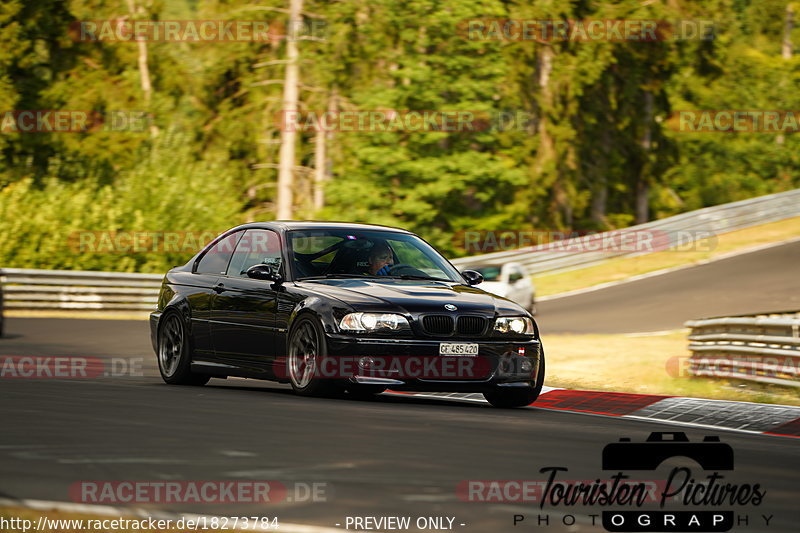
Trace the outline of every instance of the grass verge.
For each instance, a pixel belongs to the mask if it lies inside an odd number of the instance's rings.
[[[663,334],[643,336],[616,335],[549,335],[544,339],[547,356],[547,373],[545,382],[547,386],[587,390],[595,390],[681,396],[790,405],[800,405],[800,390],[782,386],[735,380],[689,377],[686,372],[686,363],[690,354],[687,347],[687,330],[677,330]]]
[[[59,310],[5,310],[4,317],[29,318],[57,318],[80,319],[97,319],[120,320],[149,320],[149,314],[147,313],[104,311],[81,311]]]
[[[745,250],[769,243],[785,241],[800,236],[800,216],[780,221],[722,234],[708,240],[697,242],[696,251],[687,251],[667,250],[635,257],[611,259],[601,264],[580,269],[557,273],[546,273],[532,276],[537,289],[537,296],[546,296],[586,288],[603,283],[619,281],[635,276],[659,270],[694,264],[721,256],[728,253]]]

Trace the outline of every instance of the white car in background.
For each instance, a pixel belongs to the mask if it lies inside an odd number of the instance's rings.
[[[501,266],[485,265],[471,265],[464,270],[476,270],[483,275],[484,281],[479,287],[484,290],[493,294],[507,298],[520,305],[531,312],[531,314],[535,314],[535,287],[527,273],[525,267],[518,263],[511,262]]]

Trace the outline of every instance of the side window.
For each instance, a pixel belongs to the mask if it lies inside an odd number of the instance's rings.
[[[512,268],[510,272],[509,281],[513,283],[523,278],[523,276],[520,270],[516,268]]]
[[[243,232],[239,231],[228,236],[214,244],[202,257],[196,268],[196,273],[220,275],[225,273],[234,251],[237,241],[242,237]]]
[[[267,264],[277,268],[281,267],[282,256],[279,237],[274,231],[263,229],[252,229],[246,231],[237,246],[227,270],[227,276],[246,277],[246,271],[252,266],[258,264]]]

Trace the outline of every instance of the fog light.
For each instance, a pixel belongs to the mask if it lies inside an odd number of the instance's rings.
[[[373,366],[375,363],[375,359],[369,356],[365,356],[361,358],[360,357],[358,364],[358,366],[362,369],[368,369]]]
[[[528,373],[532,371],[532,363],[528,360],[526,359],[521,362],[520,366],[521,372],[526,373]]]

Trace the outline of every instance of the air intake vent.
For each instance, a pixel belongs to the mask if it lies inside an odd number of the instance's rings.
[[[486,319],[478,316],[462,316],[458,318],[457,327],[458,333],[464,335],[478,335],[482,333],[485,327]]]
[[[422,321],[425,332],[429,334],[438,335],[448,335],[453,332],[454,324],[453,317],[446,315],[430,315],[423,317]]]

